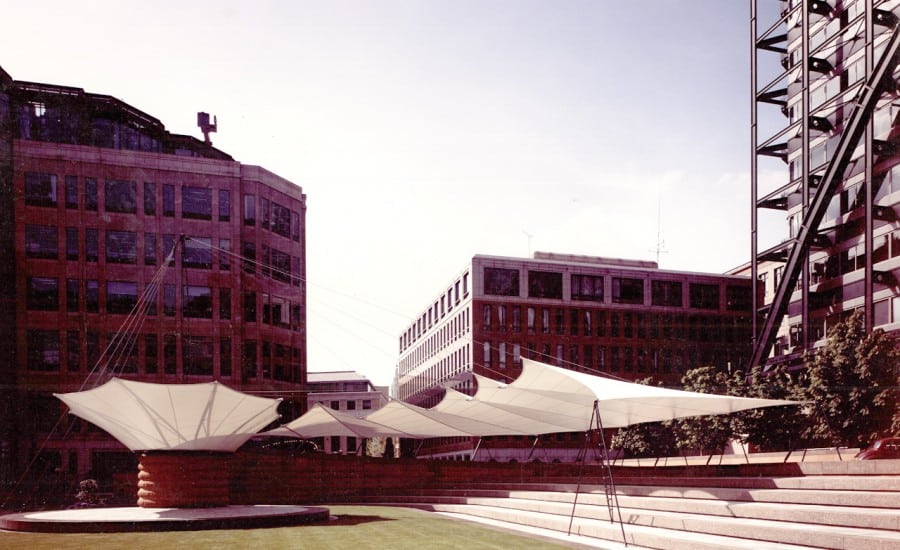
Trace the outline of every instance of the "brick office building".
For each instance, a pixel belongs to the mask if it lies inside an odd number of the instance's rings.
[[[284,415],[293,417],[305,408],[301,387],[305,382],[305,197],[300,187],[260,167],[241,164],[206,141],[167,132],[160,121],[112,97],[68,87],[16,81],[0,69],[0,248],[4,261],[0,267],[0,371],[4,407],[0,432],[1,474],[11,477],[37,456],[39,466],[74,476],[89,472],[100,477],[134,460],[117,442],[73,417],[56,426],[62,408],[51,392],[76,391],[102,365],[124,377],[145,381],[179,383],[218,380],[235,389],[285,398]]]
[[[469,394],[473,389],[467,373],[472,372],[497,379],[514,380],[521,371],[521,357],[595,374],[604,372],[630,381],[651,376],[668,384],[678,384],[683,373],[690,368],[711,365],[722,369],[743,367],[751,351],[751,282],[747,277],[662,270],[653,262],[538,253],[532,258],[478,256],[400,336],[396,384],[399,399],[428,408],[441,400],[445,383]],[[471,442],[459,440],[435,452],[450,456],[463,456],[471,450]],[[553,446],[579,446],[581,438],[547,437]],[[526,448],[532,443],[502,437],[502,445]],[[507,456],[520,459],[523,453],[517,451]],[[561,458],[572,458],[569,450]]]

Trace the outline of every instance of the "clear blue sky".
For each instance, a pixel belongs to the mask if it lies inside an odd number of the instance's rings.
[[[390,381],[397,356],[397,336],[477,253],[522,256],[535,250],[654,260],[658,227],[665,245],[659,262],[664,269],[722,272],[749,260],[749,3],[743,0],[448,1],[118,2],[0,2],[5,31],[0,34],[0,64],[16,79],[70,85],[116,97],[160,119],[170,131],[200,135],[194,124],[197,110],[216,114],[220,127],[212,142],[244,163],[261,165],[299,184],[308,196],[309,370],[355,369],[384,385]]]

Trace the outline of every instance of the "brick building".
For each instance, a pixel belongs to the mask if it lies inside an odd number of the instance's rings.
[[[0,69],[0,252],[5,259],[0,268],[0,376],[4,408],[0,428],[0,469],[7,478],[36,458],[38,466],[74,476],[89,473],[101,477],[134,460],[121,445],[75,418],[61,417],[61,405],[50,392],[73,391],[101,379],[98,369],[136,380],[175,383],[218,380],[238,390],[285,397],[283,414],[290,419],[306,407],[300,390],[306,378],[305,231],[305,196],[299,186],[262,168],[240,163],[205,140],[169,133],[160,121],[117,99],[71,87],[16,81]]]

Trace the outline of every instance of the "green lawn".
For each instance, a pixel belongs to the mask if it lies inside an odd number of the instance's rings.
[[[21,548],[35,549],[39,548],[91,550],[106,549],[150,549],[154,550],[224,548],[259,549],[302,548],[319,549],[449,549],[464,548],[468,550],[526,548],[530,550],[566,548],[570,546],[527,537],[466,522],[453,520],[431,513],[405,508],[366,506],[328,506],[332,516],[339,516],[337,521],[293,527],[239,530],[182,531],[154,533],[46,534],[0,532],[0,548],[8,549]]]

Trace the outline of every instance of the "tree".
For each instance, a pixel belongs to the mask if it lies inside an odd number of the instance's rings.
[[[649,422],[620,428],[611,440],[611,447],[623,450],[632,457],[643,458],[669,456],[677,454],[675,427],[674,422]],[[636,384],[655,385],[652,376],[644,379],[636,380]]]
[[[891,435],[893,429],[900,427],[900,395],[897,366],[900,356],[894,341],[879,328],[866,334],[861,310],[857,310],[846,320],[834,326],[825,345],[806,361],[808,381],[805,397],[814,403],[813,420],[807,435],[837,445],[864,446],[880,436]]]
[[[680,449],[697,449],[709,452],[711,458],[714,453],[720,452],[729,441],[735,438],[735,434],[741,433],[740,419],[735,415],[705,415],[684,418],[676,421],[678,426],[677,435],[677,444]],[[683,390],[689,391],[727,395],[739,395],[742,384],[743,376],[740,372],[729,374],[710,366],[692,369],[686,372],[682,379]]]
[[[794,405],[753,409],[739,413],[741,426],[745,442],[755,445],[765,450],[785,450],[792,451],[797,448],[804,432],[808,427],[809,419],[802,406]],[[800,384],[801,376],[781,366],[767,373],[758,365],[751,370],[743,395],[747,397],[773,399],[782,399],[802,401],[804,391]]]

